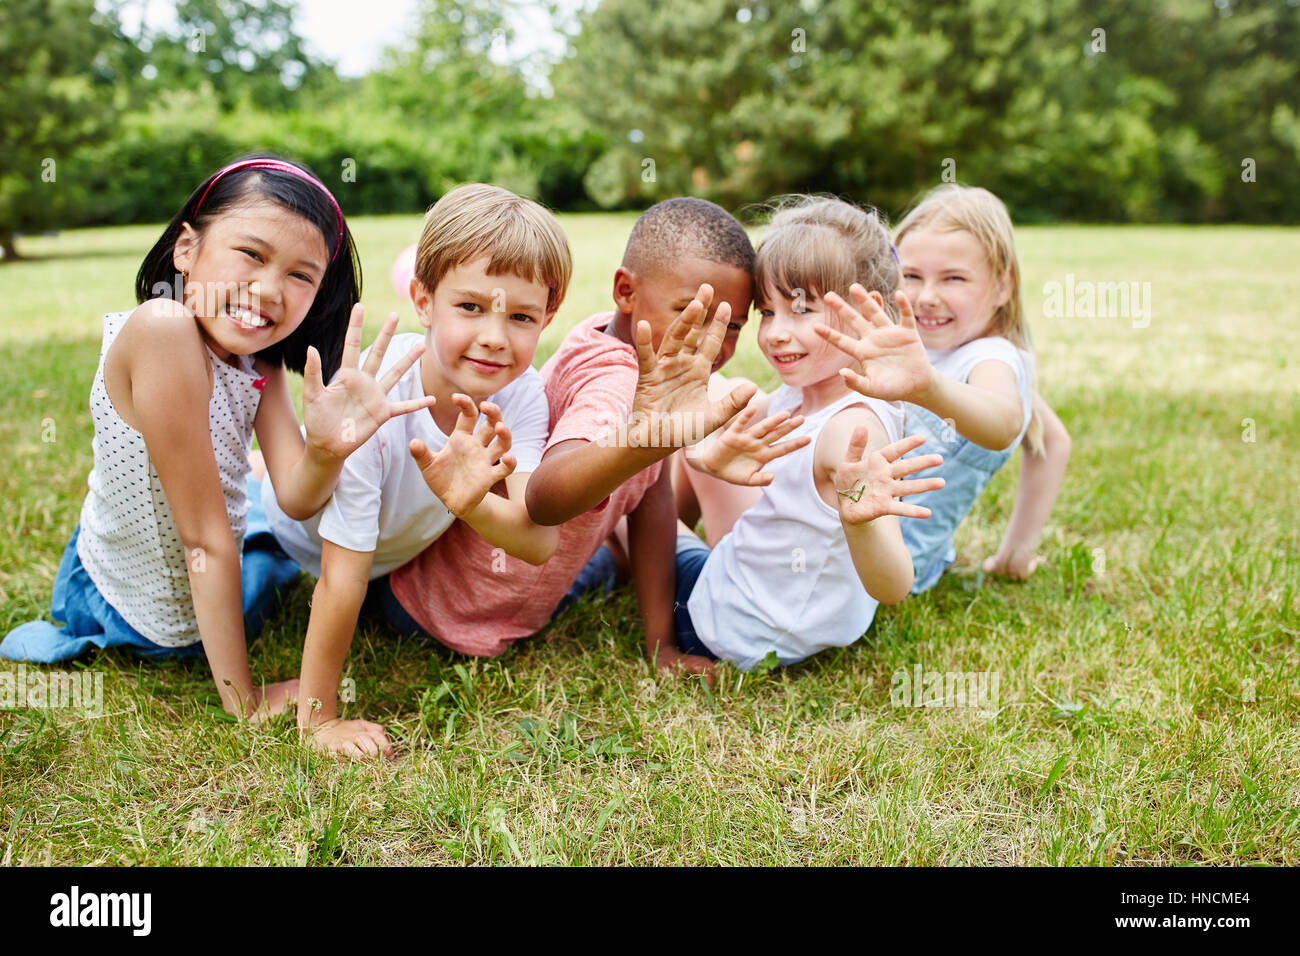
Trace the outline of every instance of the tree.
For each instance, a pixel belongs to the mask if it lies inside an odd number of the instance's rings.
[[[0,5],[0,113],[0,250],[7,262],[16,257],[15,236],[17,232],[43,229],[59,222],[62,214],[78,202],[83,193],[70,157],[78,147],[109,139],[115,127],[118,111],[113,64],[120,39],[111,16],[97,11],[93,0],[5,0]]]
[[[210,86],[221,110],[231,111],[243,100],[265,109],[291,109],[301,106],[300,95],[336,86],[337,79],[331,66],[309,55],[295,27],[296,4],[291,0],[178,0],[176,7],[177,32],[150,31],[142,27],[136,42],[146,58],[142,68],[153,93]]]

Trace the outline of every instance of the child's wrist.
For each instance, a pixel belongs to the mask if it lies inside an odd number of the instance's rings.
[[[329,699],[324,699],[305,694],[300,696],[299,701],[297,722],[300,731],[314,733],[337,719],[337,698]]]
[[[930,365],[927,384],[917,391],[906,400],[911,403],[933,411],[933,406],[942,393],[944,378],[934,367]]]

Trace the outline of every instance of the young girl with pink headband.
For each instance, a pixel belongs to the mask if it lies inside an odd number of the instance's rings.
[[[46,662],[70,659],[93,647],[123,646],[145,656],[206,654],[223,707],[229,713],[264,715],[281,711],[297,695],[296,680],[257,687],[251,675],[245,643],[274,604],[276,590],[297,576],[298,567],[279,551],[267,529],[248,455],[256,433],[280,508],[301,520],[313,515],[329,498],[345,458],[391,417],[428,407],[432,399],[390,403],[386,394],[421,354],[417,347],[380,378],[375,377],[398,319],[393,313],[360,368],[362,324],[356,251],[339,206],[327,188],[304,168],[274,157],[254,155],[213,173],[193,192],[145,258],[136,280],[137,308],[105,315],[100,359],[89,399],[95,431],[89,491],[54,582],[51,612],[61,627],[39,620],[16,627],[0,644],[0,657]],[[302,372],[305,440],[290,397],[287,370]]]

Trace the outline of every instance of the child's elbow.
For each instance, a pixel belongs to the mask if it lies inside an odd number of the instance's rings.
[[[557,551],[559,538],[558,529],[553,527],[539,529],[551,533],[537,536],[536,540],[518,556],[530,565],[539,566],[549,561]]]
[[[886,580],[876,582],[874,587],[868,590],[870,594],[879,604],[896,605],[909,595],[914,579],[913,569],[909,560],[905,569],[900,569],[901,573]]]
[[[880,604],[891,605],[895,605],[901,602],[910,592],[911,583],[910,579],[905,584],[893,585],[888,589],[877,595],[873,595]]]

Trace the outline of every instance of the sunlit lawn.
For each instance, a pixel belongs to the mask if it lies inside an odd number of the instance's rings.
[[[1300,233],[1286,229],[1066,227],[1022,228],[1019,239],[1042,392],[1072,431],[1075,457],[1042,548],[1048,563],[1025,585],[985,579],[974,569],[996,545],[1013,501],[1017,457],[995,480],[958,536],[959,564],[932,593],[880,611],[865,640],[782,673],[728,674],[712,695],[698,683],[656,679],[643,659],[636,605],[629,596],[584,604],[498,661],[467,660],[365,623],[347,666],[358,692],[349,713],[384,722],[400,749],[396,762],[356,766],[308,756],[289,723],[257,728],[223,718],[204,662],[153,664],[106,652],[79,664],[105,674],[105,715],[28,709],[0,711],[0,856],[4,863],[415,863],[468,862],[667,863],[1300,863],[1300,702],[1296,469],[1300,423],[1295,269]],[[27,262],[1,265],[0,496],[0,628],[45,615],[58,559],[80,509],[91,458],[87,395],[98,357],[100,314],[131,307],[134,272],[160,227],[126,227],[23,240]],[[610,282],[634,215],[564,215],[577,266],[569,297],[538,353],[539,366],[576,320],[609,307]],[[927,672],[998,672],[1001,708],[991,718],[971,709],[891,707],[891,674],[919,665]],[[388,278],[396,254],[418,236],[419,216],[354,219],[366,276],[367,340],[399,300]],[[1088,281],[1150,283],[1151,317],[1045,317],[1044,285]],[[311,592],[305,578],[270,629],[250,649],[255,674],[274,680],[295,675]],[[773,384],[748,329],[732,369]],[[408,304],[402,328],[419,330]]]

